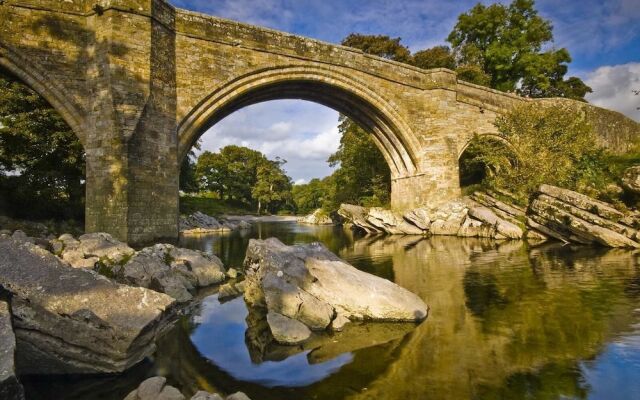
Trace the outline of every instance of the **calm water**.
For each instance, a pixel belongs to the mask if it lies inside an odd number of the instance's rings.
[[[279,347],[265,340],[263,317],[247,310],[241,297],[221,304],[214,290],[201,294],[202,301],[160,340],[156,357],[119,377],[65,378],[23,377],[30,399],[121,399],[145,377],[160,374],[188,394],[200,389],[228,392],[242,390],[255,400],[361,399],[640,399],[640,266],[637,252],[566,246],[550,244],[532,248],[520,242],[501,242],[443,237],[424,239],[413,237],[358,238],[341,228],[303,226],[292,223],[261,223],[248,232],[183,239],[183,245],[219,255],[227,266],[240,267],[249,238],[274,236],[289,244],[321,241],[342,258],[361,269],[392,280],[422,297],[432,310],[428,319],[420,324],[353,324],[341,334],[320,336],[304,347]]]

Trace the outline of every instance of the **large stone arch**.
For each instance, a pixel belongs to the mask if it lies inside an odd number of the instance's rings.
[[[3,68],[15,76],[41,96],[58,112],[73,131],[79,139],[83,146],[86,148],[86,133],[84,129],[84,119],[81,112],[70,98],[66,97],[63,87],[48,77],[46,73],[37,66],[16,52],[5,47],[0,42],[0,68]]]
[[[261,102],[279,99],[296,99],[312,101],[327,106],[348,116],[373,135],[374,140],[384,156],[391,170],[392,177],[396,178],[413,175],[417,169],[416,164],[416,153],[419,146],[408,125],[392,106],[363,83],[329,68],[302,66],[283,67],[263,69],[241,76],[226,83],[203,99],[182,120],[178,125],[179,161],[185,156],[191,147],[206,130],[230,114],[244,107]]]

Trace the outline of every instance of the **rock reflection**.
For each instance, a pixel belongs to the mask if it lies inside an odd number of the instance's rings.
[[[241,297],[220,305],[215,295],[207,297],[194,312],[159,342],[153,366],[142,373],[162,374],[188,394],[200,389],[229,393],[241,390],[254,399],[272,400],[405,399],[457,399],[588,398],[616,398],[620,391],[627,398],[640,398],[640,381],[628,378],[623,392],[618,390],[611,377],[640,377],[639,310],[640,298],[639,252],[546,244],[530,247],[526,243],[443,237],[358,237],[340,228],[277,223],[261,225],[244,236],[235,233],[195,239],[189,246],[213,251],[233,267],[241,264],[249,238],[275,236],[287,244],[323,241],[332,251],[359,268],[392,280],[422,297],[431,309],[429,317],[423,324],[377,331],[369,325],[355,325],[336,336],[319,337],[315,342],[300,348],[277,349],[264,334],[261,317],[250,317]],[[95,398],[111,398],[94,391]]]

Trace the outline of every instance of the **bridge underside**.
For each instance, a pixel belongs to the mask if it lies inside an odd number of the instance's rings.
[[[98,8],[94,0],[6,0],[0,6],[0,64],[44,96],[61,114],[77,134],[85,147],[87,166],[86,231],[105,231],[133,244],[178,237],[178,182],[180,161],[205,130],[234,111],[257,102],[284,98],[303,99],[323,104],[351,117],[371,133],[390,167],[392,178],[392,207],[401,210],[425,204],[440,203],[459,196],[458,156],[474,134],[495,134],[495,117],[528,100],[458,81],[454,72],[441,69],[427,71],[364,54],[360,51],[174,8],[163,0],[101,0]],[[640,132],[637,124],[613,112],[578,103],[575,108],[586,108],[602,132],[603,144],[623,151]]]

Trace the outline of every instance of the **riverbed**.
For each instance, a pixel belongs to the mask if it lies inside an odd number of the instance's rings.
[[[425,399],[625,399],[640,398],[640,266],[637,252],[549,243],[534,247],[519,241],[496,241],[450,237],[427,238],[406,236],[360,237],[341,227],[300,225],[292,221],[258,221],[247,231],[184,237],[181,245],[218,255],[228,267],[240,268],[249,239],[275,237],[290,245],[318,241],[359,269],[389,279],[421,296],[430,307],[430,317],[420,324],[352,324],[344,331],[309,348],[261,346],[254,338],[255,321],[241,298],[220,303],[214,287],[199,294],[199,302],[159,341],[156,356],[124,374],[106,377],[21,377],[29,399],[121,399],[147,376],[162,375],[188,395],[199,389],[229,393],[242,390],[254,400]]]

